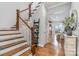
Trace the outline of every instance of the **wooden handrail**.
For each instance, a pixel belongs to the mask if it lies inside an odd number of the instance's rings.
[[[37,3],[40,4],[41,4],[41,2]]]
[[[25,9],[20,11],[20,13],[25,11],[30,9],[28,8]],[[28,5],[31,6],[33,2],[32,2]]]
[[[26,8],[26,9],[19,11],[22,12],[23,12],[29,9],[30,8]]]
[[[19,17],[26,26],[31,30],[31,27],[20,17]]]

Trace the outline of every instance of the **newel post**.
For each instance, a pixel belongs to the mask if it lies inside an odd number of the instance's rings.
[[[16,30],[19,30],[19,10],[17,8],[16,13]]]

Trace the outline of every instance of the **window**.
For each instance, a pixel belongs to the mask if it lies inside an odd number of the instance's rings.
[[[54,32],[64,32],[64,24],[62,23],[56,23],[52,24],[52,28],[56,31]]]

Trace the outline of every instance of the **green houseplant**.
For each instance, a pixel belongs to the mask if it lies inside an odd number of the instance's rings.
[[[75,30],[75,24],[74,13],[72,13],[70,17],[66,17],[63,23],[64,23],[65,27],[65,32],[66,30],[67,35],[71,36],[72,35],[72,31]]]

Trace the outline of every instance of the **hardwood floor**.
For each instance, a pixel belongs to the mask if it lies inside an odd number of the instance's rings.
[[[60,44],[61,42],[61,49],[60,47],[56,47],[51,44],[52,43],[48,43],[43,47],[38,47],[36,51],[36,54],[34,55],[39,56],[64,56],[64,40],[61,40]]]

